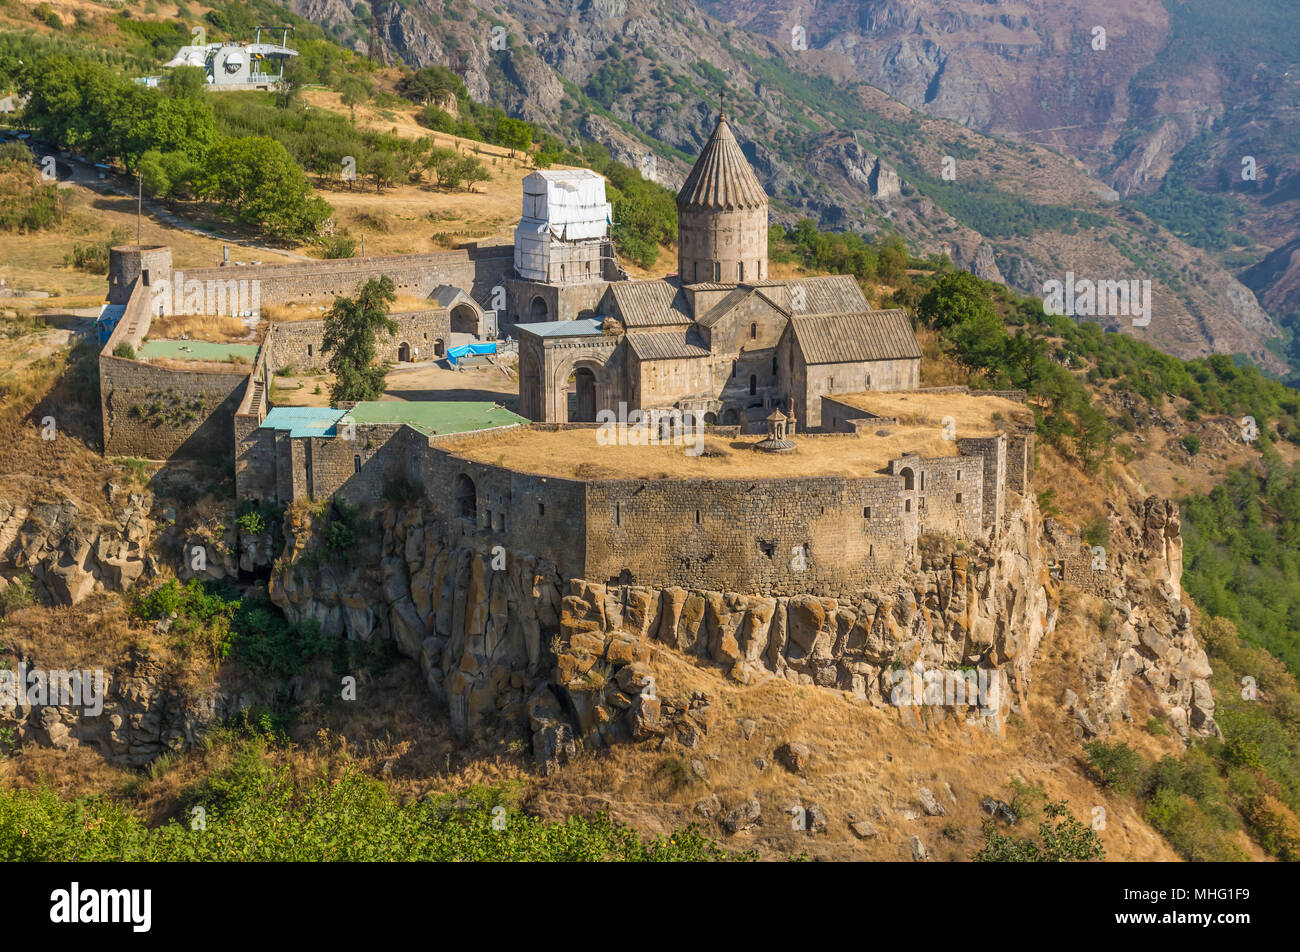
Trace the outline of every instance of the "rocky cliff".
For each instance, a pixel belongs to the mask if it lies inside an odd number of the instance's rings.
[[[339,564],[321,566],[312,516],[291,516],[286,523],[287,547],[271,578],[271,596],[293,621],[313,617],[326,632],[359,639],[392,638],[405,656],[418,660],[434,698],[447,704],[454,727],[463,734],[494,727],[529,734],[538,763],[550,771],[586,747],[673,733],[680,739],[707,727],[707,703],[664,682],[654,658],[665,649],[720,669],[735,682],[752,684],[775,678],[846,693],[916,725],[957,713],[996,732],[1028,695],[1039,645],[1057,630],[1062,585],[1072,584],[1057,552],[1079,548],[1058,529],[1042,531],[1033,501],[1023,500],[994,542],[967,544],[925,537],[920,564],[889,585],[847,601],[808,594],[788,597],[609,584],[560,577],[552,566],[525,553],[445,546],[420,508],[382,509],[374,567],[359,571]],[[1113,563],[1096,577],[1080,576],[1087,589],[1110,592],[1119,620],[1080,682],[1085,699],[1064,699],[1090,734],[1104,732],[1112,718],[1124,716],[1129,688],[1138,675],[1160,692],[1170,719],[1181,732],[1214,730],[1205,661],[1177,599],[1181,545],[1175,508],[1164,500],[1150,500],[1132,525],[1116,512],[1118,545]],[[999,685],[994,700],[916,697],[900,702],[899,684],[919,684],[925,672],[959,673],[970,681]]]

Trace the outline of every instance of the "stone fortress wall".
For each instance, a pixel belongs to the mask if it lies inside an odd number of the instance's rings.
[[[157,295],[172,282],[228,285],[232,282],[257,282],[257,299],[263,305],[355,292],[367,279],[388,275],[401,295],[427,296],[443,285],[465,289],[476,302],[488,301],[505,282],[513,265],[513,246],[503,245],[432,253],[300,263],[174,270],[169,246],[121,246],[110,250],[108,303],[125,306],[124,314],[100,353],[101,411],[105,454],[161,459],[176,456],[208,456],[235,446],[238,467],[245,469],[259,456],[246,442],[265,416],[271,377],[282,368],[318,371],[326,364],[320,350],[323,320],[271,322],[252,370],[233,365],[229,370],[200,365],[190,368],[152,364],[113,355],[124,344],[138,352],[150,329]],[[392,314],[399,331],[381,344],[381,358],[398,361],[404,344],[409,349],[408,360],[440,356],[451,343],[452,312],[446,307]],[[223,295],[220,312],[232,312],[239,295]]]
[[[246,280],[259,282],[261,302],[265,304],[282,304],[305,298],[355,293],[368,279],[388,276],[393,280],[399,294],[427,296],[442,284],[463,288],[478,302],[488,301],[494,288],[505,281],[513,267],[513,245],[468,248],[439,252],[277,264],[246,265],[184,270],[185,280],[213,281]]]
[[[238,478],[238,495],[286,504],[301,498],[321,499],[336,494],[355,504],[380,503],[396,478],[418,485],[426,529],[444,545],[476,550],[488,557],[495,548],[528,552],[551,563],[563,577],[609,580],[611,584],[674,586],[781,595],[813,592],[848,595],[895,578],[916,560],[921,538],[933,534],[959,540],[989,539],[1000,535],[1032,476],[1031,469],[1007,464],[1008,448],[1015,439],[1021,461],[1032,467],[1032,435],[1005,433],[957,442],[958,456],[931,458],[909,455],[891,461],[886,473],[867,477],[699,478],[621,479],[543,476],[466,458],[442,446],[448,440],[509,441],[514,427],[428,438],[410,427],[357,425],[354,438],[293,439],[261,429],[252,432],[236,454],[256,470]],[[804,436],[816,440],[870,439],[857,433]],[[540,429],[592,428],[590,424],[531,424]]]

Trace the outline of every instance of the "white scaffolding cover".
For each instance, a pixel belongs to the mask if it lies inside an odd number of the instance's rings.
[[[523,180],[523,213],[515,232],[515,249],[516,269],[522,278],[547,282],[552,242],[582,241],[606,238],[612,218],[612,206],[606,201],[605,182],[602,176],[589,169],[543,170],[532,173]]]

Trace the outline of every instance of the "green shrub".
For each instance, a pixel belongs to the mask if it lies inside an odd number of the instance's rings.
[[[26,575],[18,575],[9,582],[0,592],[0,618],[31,604],[35,601],[30,577]]]
[[[117,861],[336,862],[410,861],[553,862],[631,861],[684,862],[753,860],[753,853],[731,854],[693,825],[666,834],[643,836],[603,815],[548,821],[520,812],[517,793],[508,787],[472,789],[400,803],[380,782],[349,766],[339,776],[303,775],[267,763],[262,753],[265,740],[243,740],[232,765],[207,775],[185,795],[179,817],[153,828],[110,797],[64,800],[51,789],[0,789],[0,861],[55,862]],[[275,718],[255,711],[248,718],[254,733],[275,730]],[[191,810],[200,805],[206,813],[206,830],[191,829]]]
[[[1143,776],[1145,764],[1140,755],[1123,742],[1108,742],[1097,740],[1084,745],[1089,767],[1100,786],[1125,794],[1135,789]]]
[[[1083,541],[1090,546],[1106,546],[1110,543],[1109,523],[1107,517],[1099,516],[1088,523],[1084,528],[1081,534]]]
[[[1044,806],[1045,817],[1039,825],[1037,840],[1031,837],[1020,839],[1001,833],[991,819],[986,819],[983,824],[985,843],[973,860],[980,862],[1063,862],[1101,860],[1106,856],[1097,833],[1070,814],[1066,801],[1051,801]]]
[[[130,360],[134,360],[136,356],[135,350],[129,342],[121,342],[113,349],[113,356]]]

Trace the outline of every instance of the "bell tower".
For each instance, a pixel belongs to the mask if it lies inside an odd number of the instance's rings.
[[[723,111],[719,116],[714,130],[677,197],[678,223],[678,269],[682,285],[710,282],[731,284],[768,278],[768,197],[742,152]]]

